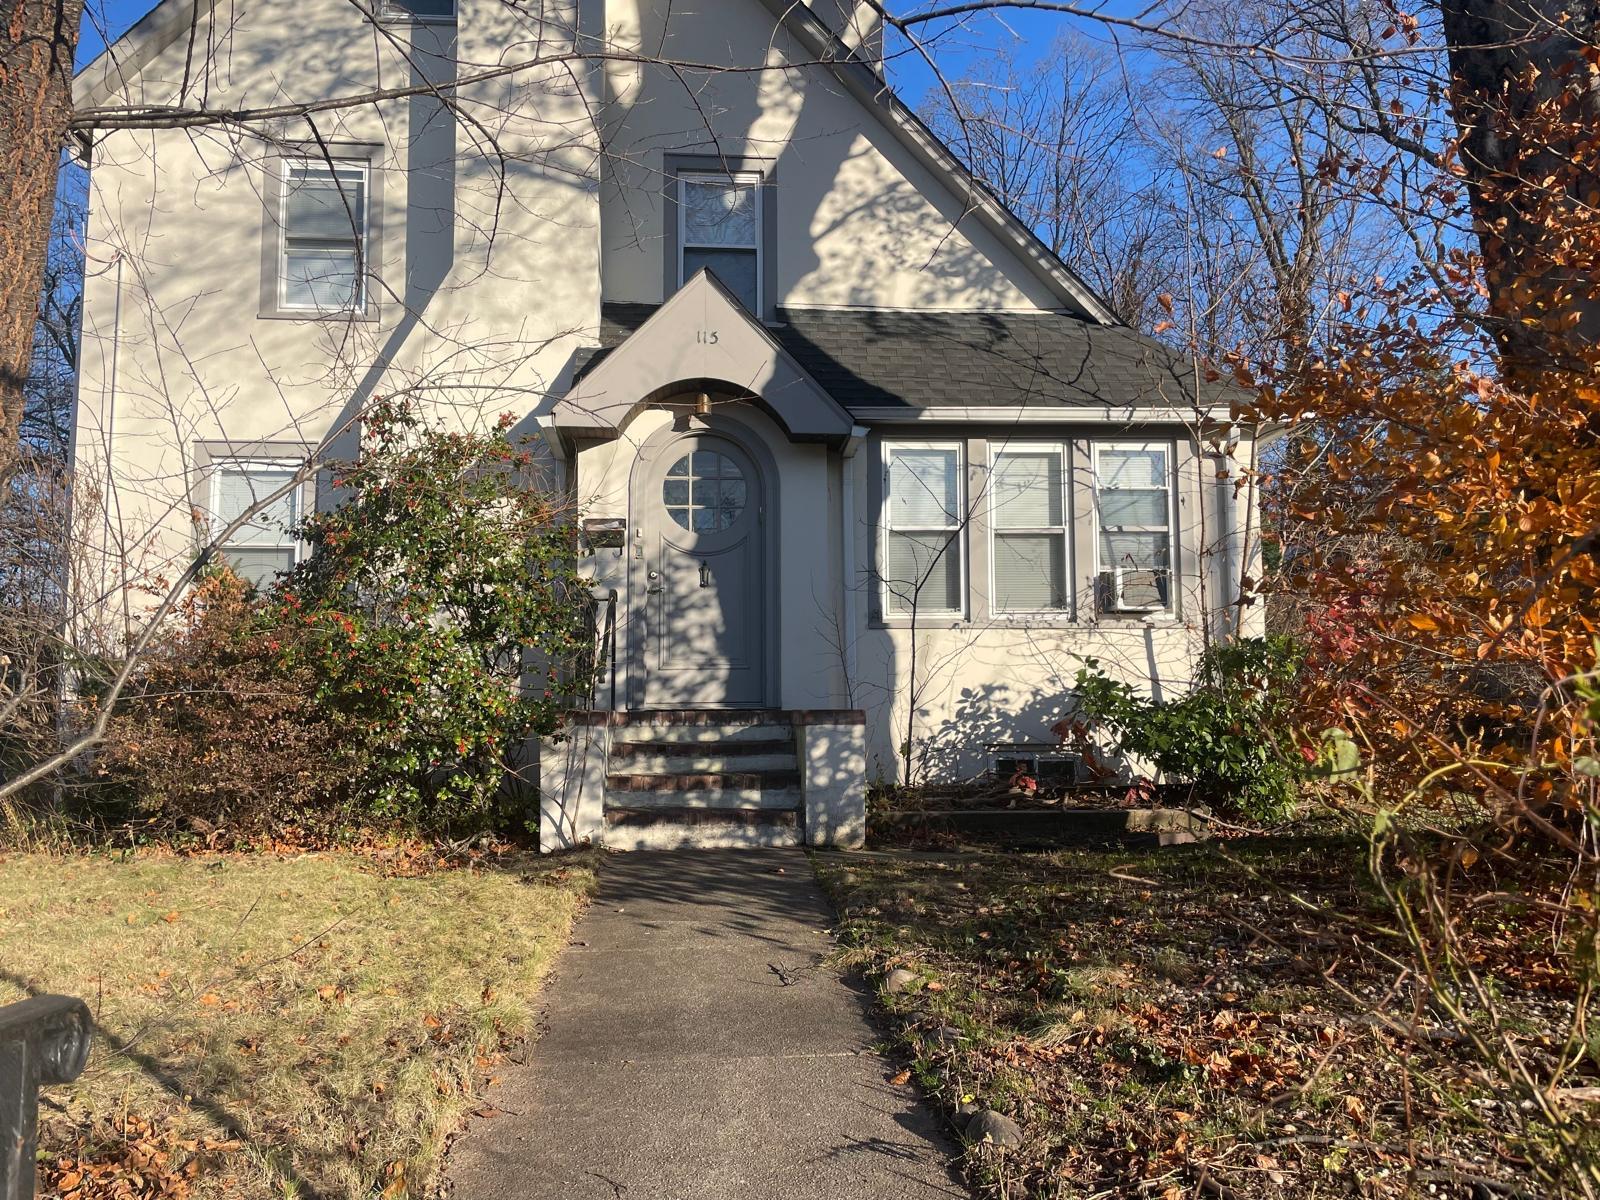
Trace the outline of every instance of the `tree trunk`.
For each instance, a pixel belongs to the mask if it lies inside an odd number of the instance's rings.
[[[22,413],[50,237],[59,164],[71,112],[71,83],[84,0],[0,0],[0,385],[0,488],[5,486],[16,463]]]
[[[1600,32],[1600,5],[1593,0],[1439,0],[1452,75],[1452,103],[1484,265],[1504,374],[1511,379],[1570,359],[1564,351],[1575,335],[1592,341],[1600,330],[1592,267],[1581,243],[1593,241],[1597,178],[1586,143],[1600,127],[1600,101],[1584,53]]]

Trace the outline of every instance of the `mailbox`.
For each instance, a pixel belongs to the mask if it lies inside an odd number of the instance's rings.
[[[610,549],[620,549],[625,545],[627,521],[625,517],[586,517],[581,520],[581,531],[585,541],[591,550]]]

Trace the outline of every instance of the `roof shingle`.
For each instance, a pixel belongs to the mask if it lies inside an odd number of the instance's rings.
[[[910,312],[866,309],[783,308],[769,332],[834,399],[849,410],[893,408],[1037,406],[1191,409],[1195,403],[1195,377],[1191,365],[1169,347],[1126,327],[1098,325],[1070,315],[1026,312]],[[601,346],[580,359],[579,378],[612,348],[621,343],[657,309],[649,304],[605,303],[602,315]],[[1224,385],[1200,383],[1200,397],[1207,406],[1228,403]]]

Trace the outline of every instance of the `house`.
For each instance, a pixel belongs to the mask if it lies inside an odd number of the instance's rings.
[[[131,121],[94,142],[76,454],[104,499],[106,590],[172,574],[194,549],[196,523],[234,517],[322,448],[349,440],[366,397],[407,388],[462,423],[513,410],[580,509],[610,671],[565,738],[540,748],[544,846],[860,842],[868,779],[958,778],[996,768],[1070,771],[1051,736],[1083,656],[1158,692],[1183,688],[1204,641],[1239,626],[1238,583],[1253,554],[1254,506],[1239,479],[1251,442],[1225,427],[1225,401],[1181,356],[1119,323],[1099,297],[983,188],[885,85],[870,7],[785,0],[581,0],[537,6],[493,0],[381,0],[374,20],[349,1],[165,0],[78,79],[79,107],[201,108],[229,119],[147,129]],[[264,578],[303,552],[286,531],[304,506],[336,502],[326,478],[305,483],[250,522],[225,550],[240,569]]]

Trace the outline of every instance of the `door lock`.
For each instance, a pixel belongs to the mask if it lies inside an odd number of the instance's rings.
[[[647,589],[647,594],[654,594],[662,591],[662,587],[659,582],[659,573],[655,570],[650,570],[647,575],[648,584]]]

